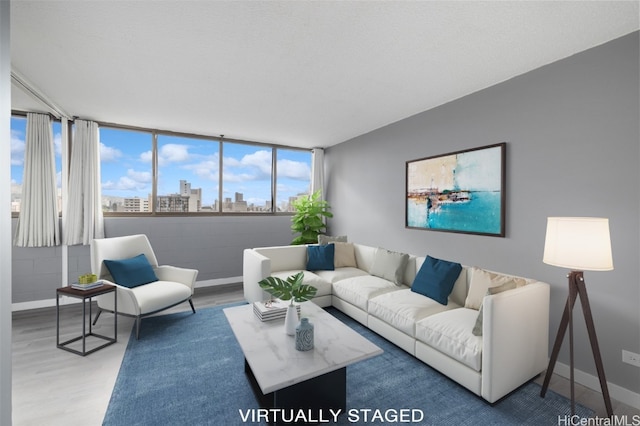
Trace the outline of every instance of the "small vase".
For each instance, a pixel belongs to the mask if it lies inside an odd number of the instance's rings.
[[[285,330],[286,334],[291,336],[295,335],[296,331],[296,326],[298,323],[298,314],[296,306],[292,304],[290,304],[287,309],[285,320]]]
[[[300,323],[296,329],[296,337],[295,341],[296,349],[300,351],[307,351],[313,349],[314,345],[314,328],[313,324],[308,321],[307,317],[301,319]]]

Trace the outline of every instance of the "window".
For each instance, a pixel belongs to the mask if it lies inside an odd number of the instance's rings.
[[[160,134],[157,139],[158,163],[158,175],[156,212],[218,212],[219,170],[219,140],[201,139],[190,137],[171,136]]]
[[[234,141],[221,142],[218,138],[121,127],[114,125],[99,125],[102,203],[104,212],[118,214],[189,213],[256,213],[291,212],[291,201],[310,191],[312,153],[308,150],[288,148],[250,142]],[[26,116],[11,116],[11,188],[12,211],[15,216],[20,211],[26,129]],[[53,127],[59,205],[61,209],[61,122],[53,121]]]
[[[99,127],[101,170],[103,212],[133,213],[152,212],[153,167],[152,169],[153,137],[152,133],[117,128]]]
[[[310,151],[285,149],[279,148],[277,152],[276,181],[276,192],[277,196],[276,211],[283,212],[293,212],[291,202],[302,195],[307,195],[310,193],[311,177],[311,167],[312,155]]]
[[[22,189],[24,166],[25,144],[27,120],[25,116],[11,116],[11,211],[17,215],[20,211],[22,195]],[[62,146],[61,141],[61,123],[58,121],[53,121],[52,125],[53,131],[56,177],[56,181],[58,196],[58,211],[61,212],[61,150]]]
[[[273,148],[267,145],[263,146],[228,142],[223,142],[223,151],[222,212],[272,212],[272,178]]]

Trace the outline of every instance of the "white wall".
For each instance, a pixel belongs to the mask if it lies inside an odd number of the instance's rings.
[[[326,150],[327,196],[333,207],[334,218],[329,221],[329,232],[335,235],[347,234],[350,240],[420,255],[430,255],[549,282],[552,286],[550,342],[552,346],[567,295],[566,271],[541,263],[547,216],[602,216],[610,218],[615,271],[608,272],[586,272],[585,277],[608,381],[640,394],[640,369],[621,362],[621,349],[640,353],[640,318],[639,251],[640,222],[639,45],[637,32],[549,65],[330,148]],[[406,161],[495,143],[507,141],[507,171],[506,238],[406,229],[404,199]],[[592,375],[596,373],[580,307],[576,311],[576,367]],[[559,361],[568,364],[568,343],[564,343]]]
[[[11,114],[10,53],[10,3],[6,1],[0,1],[0,160],[3,164],[0,164],[0,425],[11,425],[12,413],[11,390],[12,384],[11,321],[11,256],[10,181],[10,118]]]

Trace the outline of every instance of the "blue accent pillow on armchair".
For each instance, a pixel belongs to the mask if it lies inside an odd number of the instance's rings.
[[[310,271],[321,270],[334,270],[335,268],[334,264],[335,248],[335,244],[329,244],[325,245],[311,245],[307,246],[307,265],[306,269]]]
[[[455,283],[462,269],[461,264],[427,256],[415,278],[411,288],[412,291],[428,297],[438,302],[443,305],[447,305],[449,295],[452,291]]]
[[[152,267],[148,260],[144,254],[141,254],[132,258],[117,260],[103,260],[106,266],[114,280],[115,283],[125,287],[131,288],[159,280],[158,279]]]

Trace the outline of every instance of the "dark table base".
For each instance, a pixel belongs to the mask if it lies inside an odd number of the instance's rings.
[[[289,420],[299,418],[298,423],[309,423],[309,419],[315,420],[310,423],[316,423],[321,419],[329,420],[333,419],[332,414],[339,412],[344,413],[346,409],[346,367],[307,380],[267,394],[263,394],[250,367],[245,358],[245,372],[250,382],[254,392],[262,408],[272,409],[269,415],[269,424],[275,425],[296,423]]]

